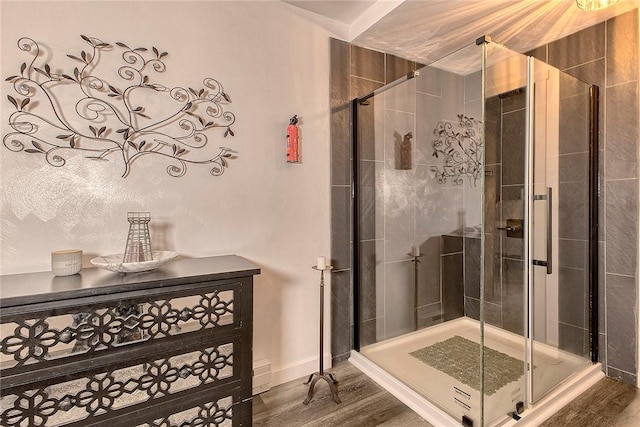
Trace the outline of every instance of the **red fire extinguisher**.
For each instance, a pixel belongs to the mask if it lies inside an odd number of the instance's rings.
[[[290,123],[287,129],[287,163],[299,163],[299,130],[297,126],[298,120],[297,115],[295,115],[290,119]]]

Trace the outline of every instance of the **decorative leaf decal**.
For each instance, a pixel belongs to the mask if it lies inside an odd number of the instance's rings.
[[[16,109],[19,109],[17,100],[13,97],[9,95],[7,97],[11,103],[15,106]]]
[[[461,131],[456,131],[452,122],[444,121],[439,121],[433,133],[436,138],[432,142],[433,151],[432,156],[436,158],[443,156],[443,167],[433,167],[438,183],[445,184],[450,178],[454,185],[463,185],[465,175],[471,184],[475,186],[482,173],[482,154],[483,146],[482,139],[479,135],[482,129],[481,122],[463,114],[459,114],[457,124]]]
[[[224,108],[231,100],[217,80],[205,77],[202,87],[168,87],[152,81],[155,75],[167,71],[163,60],[169,55],[155,46],[130,48],[128,44],[118,41],[112,45],[96,38],[81,34],[84,49],[65,56],[83,65],[72,66],[65,71],[43,60],[49,55],[40,55],[39,44],[26,36],[18,40],[18,48],[30,51],[31,61],[19,64],[20,74],[8,76],[5,80],[12,82],[17,95],[7,95],[7,99],[16,110],[9,117],[8,133],[3,136],[3,146],[14,152],[46,154],[43,159],[53,167],[65,166],[64,152],[69,150],[84,151],[87,158],[105,161],[111,159],[124,162],[123,178],[128,176],[135,161],[142,155],[154,155],[171,163],[165,171],[176,178],[185,174],[188,165],[195,164],[209,165],[211,175],[218,176],[224,172],[232,155],[230,149],[225,147],[213,148],[214,152],[197,157],[193,153],[211,150],[211,132],[218,128],[224,128],[223,137],[234,136],[231,126],[235,123],[235,115]],[[79,88],[75,108],[81,120],[60,111],[58,91],[76,84]],[[98,59],[113,55],[123,64],[112,74],[98,66]],[[145,91],[154,91],[154,104],[145,105]],[[164,96],[170,109],[158,105],[158,94]],[[172,110],[176,102],[182,103],[176,110]],[[108,79],[97,72],[104,72]]]

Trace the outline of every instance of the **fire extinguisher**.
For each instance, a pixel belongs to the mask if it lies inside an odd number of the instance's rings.
[[[287,129],[287,163],[299,163],[299,130],[297,126],[298,120],[297,115],[294,115],[290,120],[289,125]]]

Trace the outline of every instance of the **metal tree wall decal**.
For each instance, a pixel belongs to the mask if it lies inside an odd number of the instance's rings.
[[[439,121],[433,135],[437,138],[432,141],[433,156],[437,158],[444,155],[444,164],[442,168],[434,167],[433,169],[436,173],[436,177],[439,183],[444,184],[451,178],[453,185],[462,185],[465,175],[474,186],[475,186],[482,173],[483,142],[481,136],[475,132],[481,122],[470,117],[460,114],[458,120],[459,131],[455,130],[451,122]]]
[[[235,123],[235,115],[223,107],[231,101],[220,83],[212,78],[204,78],[202,88],[167,87],[152,81],[151,74],[157,79],[166,69],[164,59],[168,54],[155,48],[131,48],[123,42],[116,42],[115,46],[93,37],[80,36],[91,48],[67,57],[80,63],[72,72],[64,72],[45,62],[39,44],[26,36],[17,41],[19,49],[32,55],[31,61],[22,63],[19,74],[8,77],[17,95],[7,97],[16,109],[8,119],[12,131],[3,136],[3,145],[10,150],[43,156],[50,165],[60,167],[66,164],[65,153],[82,152],[90,159],[106,161],[113,157],[121,159],[124,165],[123,177],[127,177],[135,160],[150,154],[168,159],[167,173],[174,177],[184,176],[188,164],[205,164],[211,166],[210,173],[215,176],[222,174],[233,156],[231,149],[223,147],[214,150],[216,155],[200,154],[208,144],[207,133],[216,128],[224,128],[223,137],[234,136],[231,126]],[[110,68],[109,59],[116,64]]]

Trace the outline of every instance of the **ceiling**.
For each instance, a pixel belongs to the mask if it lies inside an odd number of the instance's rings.
[[[345,0],[317,1],[313,0],[284,1],[302,11],[309,18],[331,30],[337,37],[363,47],[392,54],[421,63],[427,64],[474,42],[479,36],[488,35],[494,40],[518,52],[525,52],[636,8],[640,5],[640,0],[621,0],[615,5],[598,12],[586,12],[579,9],[574,0]]]
[[[309,11],[329,18],[345,24],[350,25],[368,9],[375,4],[377,0],[294,0],[283,0],[284,2]]]

